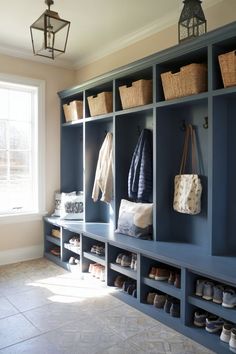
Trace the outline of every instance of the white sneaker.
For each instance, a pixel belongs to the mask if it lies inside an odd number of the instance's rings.
[[[74,263],[75,265],[75,258],[74,257],[70,257],[69,262],[69,264],[73,265]]]
[[[231,333],[232,325],[228,324],[224,324],[222,330],[220,337],[220,340],[224,342],[229,343],[231,335]]]
[[[234,329],[231,329],[231,334],[229,342],[229,347],[230,351],[234,352],[235,354],[236,352],[236,328],[232,328]]]

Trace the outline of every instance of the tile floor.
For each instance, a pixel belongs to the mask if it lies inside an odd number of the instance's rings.
[[[45,259],[39,259],[0,267],[0,354],[15,354],[19,353],[32,354],[112,354],[212,354],[212,352],[125,304],[109,294],[110,290],[97,281],[91,281],[90,275],[82,281],[76,274],[66,271]]]

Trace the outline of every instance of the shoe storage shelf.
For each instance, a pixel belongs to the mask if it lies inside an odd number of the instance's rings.
[[[194,325],[194,317],[197,311],[204,311],[235,324],[235,308],[227,308],[210,300],[195,295],[196,282],[201,279],[235,289],[236,285],[236,240],[235,236],[236,222],[236,162],[235,158],[236,144],[236,86],[224,87],[218,56],[225,53],[236,50],[236,23],[232,23],[193,40],[163,51],[99,77],[81,85],[59,92],[61,112],[61,192],[83,191],[84,201],[84,217],[82,221],[67,221],[49,217],[45,219],[45,256],[67,269],[74,260],[80,261],[80,273],[94,270],[100,272],[108,286],[114,286],[114,282],[126,279],[124,290],[115,292],[120,298],[220,354],[229,353],[229,345],[219,341],[219,333],[213,334]],[[154,203],[153,216],[153,241],[141,240],[115,233],[121,199],[128,199],[127,184],[129,167],[140,133],[145,128],[151,130],[153,137],[153,192],[148,201]],[[192,124],[196,132],[199,161],[199,172],[203,188],[200,214],[194,216],[175,212],[173,206],[174,176],[178,174],[186,124]],[[207,69],[207,86],[203,92],[183,97],[165,100],[161,77],[163,73],[170,71],[175,74],[182,67],[193,63],[203,63]],[[99,200],[95,204],[91,198],[99,150],[108,131],[113,134],[113,199],[110,205]],[[130,85],[137,80],[152,80],[152,97],[145,105],[122,109],[119,86]],[[103,92],[110,92],[112,99],[112,109],[102,111],[101,115],[91,116],[87,97],[94,97]],[[63,105],[76,100],[83,101],[83,117],[75,121],[69,122],[65,120]],[[136,259],[136,267],[123,266],[115,261],[120,253],[124,253],[132,262],[132,254]],[[168,304],[163,308],[159,308],[162,299],[172,300],[172,311],[168,312]],[[160,280],[159,270],[167,269],[170,273],[170,279]],[[73,248],[73,237],[78,237],[80,242],[80,250]],[[155,306],[147,302],[147,296],[156,298]],[[54,229],[60,233],[56,237]]]

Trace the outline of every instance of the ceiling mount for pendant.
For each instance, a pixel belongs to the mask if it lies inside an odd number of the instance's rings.
[[[70,22],[66,20],[61,19],[58,13],[53,11],[50,9],[54,2],[53,0],[44,0],[48,8],[30,27],[31,38],[32,42],[33,51],[35,55],[41,56],[53,59],[60,54],[65,53],[68,37],[70,26]]]

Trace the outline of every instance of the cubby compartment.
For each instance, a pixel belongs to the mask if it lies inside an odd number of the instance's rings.
[[[123,295],[132,297],[133,299],[137,299],[137,282],[135,279],[131,278],[128,276],[120,273],[113,269],[109,272],[109,285],[116,288],[114,289],[118,291],[119,292],[115,292],[114,295],[122,298]]]
[[[61,192],[65,192],[68,193],[74,191],[83,191],[83,181],[84,177],[83,164],[83,125],[77,125],[75,126],[63,126],[61,132],[61,187]]]
[[[84,237],[83,246],[83,257],[92,261],[100,264],[104,266],[106,265],[106,253],[107,253],[106,249],[106,245],[105,243],[92,238]]]
[[[149,68],[146,68],[136,72],[132,72],[128,73],[124,76],[116,79],[115,82],[115,110],[118,111],[122,110],[122,105],[120,96],[119,87],[124,86],[131,87],[133,82],[143,79],[144,80],[153,80],[153,71],[152,67],[147,67]],[[140,109],[143,106],[139,106]],[[154,90],[151,91],[154,92]],[[149,102],[152,103],[152,102],[153,101]]]
[[[114,206],[113,198],[114,194],[114,177],[113,180],[113,190],[110,204],[100,200],[102,196],[101,190],[99,193],[98,200],[94,201],[92,197],[98,160],[99,152],[106,137],[108,133],[113,133],[113,117],[107,117],[103,119],[91,122],[86,122],[85,127],[85,176],[86,174],[85,183],[85,206],[86,204],[85,215],[86,215],[85,220],[88,222],[94,222],[109,223],[113,224]],[[113,148],[114,146],[114,136],[113,138]]]
[[[205,119],[208,115],[208,103],[207,99],[202,99],[182,104],[159,108],[157,110],[156,152],[156,188],[157,218],[157,240],[159,241],[188,243],[201,246],[203,252],[209,252],[210,237],[208,227],[208,153],[209,155],[208,146],[209,142],[208,131],[205,126]],[[201,213],[197,215],[189,215],[176,212],[173,208],[174,184],[174,177],[179,174],[182,154],[184,141],[185,127],[189,123],[193,125],[196,134],[196,138],[199,172],[203,190],[201,201]],[[188,160],[186,173],[190,173],[190,161]]]
[[[212,189],[216,191],[212,196],[213,211],[212,214],[212,253],[216,255],[236,255],[236,240],[235,236],[236,220],[236,206],[235,202],[236,196],[236,187],[235,183],[236,175],[236,163],[235,159],[236,143],[235,135],[236,127],[236,122],[235,118],[236,106],[235,100],[236,94],[224,94],[213,98],[213,112],[214,116],[213,125],[213,133],[214,137],[213,144],[213,176]]]
[[[117,224],[120,203],[121,199],[128,199],[128,176],[131,163],[133,155],[141,133],[143,129],[148,129],[153,133],[153,109],[147,109],[137,112],[133,113],[123,114],[116,116],[115,126],[116,136],[115,142],[116,146],[115,155],[115,176],[116,174],[115,183],[115,205],[116,215],[115,219]],[[153,195],[151,192],[149,198],[148,202],[153,202]]]
[[[142,285],[141,290],[141,302],[147,306],[148,308],[149,306],[149,312],[152,312],[152,316],[156,317],[160,316],[168,318],[179,319],[181,316],[180,303],[180,299],[174,297],[164,292],[151,287],[152,286],[146,285]]]
[[[47,258],[57,263],[58,264],[60,264],[61,260],[61,233],[61,228],[56,225],[57,224],[52,224],[48,222],[45,222],[44,225],[45,242],[44,245],[44,253]],[[53,235],[57,235],[58,236],[55,236]],[[56,237],[59,236],[60,236],[60,237]]]
[[[69,96],[63,97],[61,101],[61,122],[63,126],[68,126],[73,125],[73,126],[78,124],[79,125],[83,122],[84,110],[84,98],[83,91],[79,92]],[[69,105],[69,104],[74,101],[80,101],[82,105],[79,110],[80,115],[79,119],[75,120],[68,121],[68,119],[66,119],[65,112],[63,106],[64,105]],[[75,117],[76,115],[77,114],[72,114],[72,117]],[[81,113],[81,107],[82,109],[82,116]],[[77,107],[73,107],[74,110]]]
[[[138,267],[139,257],[137,254],[127,250],[120,248],[112,246],[110,246],[109,249],[109,261],[108,259],[110,269],[134,280],[137,280],[137,269]]]
[[[181,298],[181,269],[170,264],[163,263],[163,262],[142,256],[141,261],[142,266],[141,269],[141,283],[152,288],[158,290],[156,291],[161,291],[169,295],[179,299]]]
[[[229,322],[236,322],[236,293],[235,284],[230,283],[225,280],[221,280],[196,273],[190,272],[188,283],[188,303],[201,309],[205,311],[213,314],[219,317],[223,318]]]
[[[60,246],[61,244],[61,228],[56,225],[54,225],[49,223],[45,223],[45,225],[44,229],[46,242],[51,243],[55,245]]]
[[[234,51],[236,50],[236,37],[234,36],[227,39],[228,40],[220,41],[218,42],[213,45],[212,65],[212,69],[214,73],[212,77],[212,84],[213,90],[223,89],[224,87],[218,56],[229,52]],[[229,88],[226,90],[230,91],[236,91],[236,85]]]
[[[62,261],[69,270],[79,272],[80,270],[80,253],[81,255],[80,246],[80,235],[72,232],[68,229],[62,228],[62,238],[63,246],[61,249],[61,255]]]
[[[208,63],[207,48],[206,46],[195,51],[189,52],[183,55],[164,61],[160,62],[156,67],[156,84],[157,82],[156,91],[156,102],[165,101],[163,87],[161,78],[161,74],[164,73],[171,71],[173,74],[179,72],[181,67],[194,63],[200,64],[204,64],[207,66]]]
[[[220,354],[228,354],[232,353],[229,347],[229,343],[222,340],[222,339],[226,339],[225,335],[221,338],[223,326],[226,328],[235,328],[236,324],[235,317],[233,322],[229,322],[225,317],[219,317],[213,313],[203,310],[197,306],[189,305],[189,313],[187,325],[186,330],[189,335],[197,339],[204,345]],[[230,333],[229,336],[230,339]]]
[[[100,94],[103,92],[110,92],[112,97],[112,108],[111,112],[107,113],[103,113],[100,115],[99,113],[98,117],[104,116],[111,115],[114,109],[113,104],[113,82],[111,81],[103,83],[102,83],[98,86],[93,87],[89,88],[85,91],[85,116],[86,118],[93,117],[91,114],[89,107],[88,101],[88,97],[92,97],[93,96],[94,98],[98,97],[98,94]],[[95,119],[97,119],[97,116],[95,116]]]

